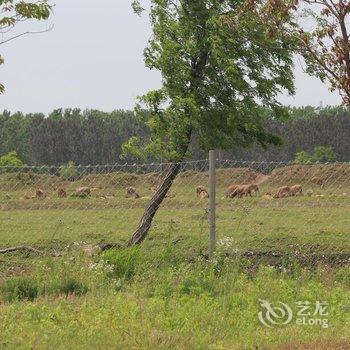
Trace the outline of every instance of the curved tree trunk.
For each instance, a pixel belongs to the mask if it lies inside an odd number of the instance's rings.
[[[141,220],[138,229],[134,233],[128,243],[128,246],[131,246],[142,243],[147,236],[147,235],[152,223],[152,221],[159,207],[163,201],[172,185],[174,180],[178,174],[180,170],[181,166],[181,162],[177,162],[169,165],[168,169],[166,170],[164,178],[162,184],[158,187],[156,192],[150,201],[149,205],[145,211]]]

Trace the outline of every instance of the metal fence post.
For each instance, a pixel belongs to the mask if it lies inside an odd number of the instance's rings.
[[[216,247],[216,170],[215,150],[211,150],[209,153],[209,176],[210,188],[209,192],[210,202],[209,214],[210,234],[210,257],[212,257],[215,251]]]

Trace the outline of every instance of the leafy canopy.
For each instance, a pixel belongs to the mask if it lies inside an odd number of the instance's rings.
[[[276,119],[287,116],[287,111],[277,100],[278,94],[283,90],[293,94],[293,65],[290,47],[292,43],[289,36],[283,36],[284,24],[289,21],[289,13],[274,6],[274,1],[182,0],[151,0],[150,16],[153,34],[144,53],[146,67],[159,70],[162,75],[162,87],[141,97],[136,112],[149,128],[151,136],[151,143],[134,137],[124,146],[124,152],[133,152],[136,156],[151,155],[174,161],[180,160],[186,155],[191,137],[196,134],[202,149],[207,150],[213,148],[227,149],[237,145],[245,147],[256,141],[265,147],[270,143],[279,144],[281,139],[264,131],[264,121],[267,107]],[[138,14],[143,10],[139,3],[134,1],[133,6]]]
[[[42,20],[46,20],[50,15],[51,7],[48,2],[48,0],[29,1],[21,0],[0,0],[0,31],[2,35],[0,39],[0,45],[6,43],[19,37],[26,34],[34,33],[36,32],[28,32],[30,31],[14,34],[12,34],[13,30],[18,23],[30,19]],[[0,83],[0,93],[4,92],[4,85]],[[4,60],[0,54],[0,65],[4,63]]]
[[[317,77],[322,81],[330,83],[330,91],[338,90],[342,98],[345,105],[350,106],[350,35],[349,31],[350,5],[349,1],[339,0],[341,1],[325,0],[320,1],[308,0],[303,0],[301,10],[303,12],[302,19],[295,23],[294,28],[298,33],[301,52],[305,59],[307,64],[307,72]],[[307,27],[304,23],[307,17]]]

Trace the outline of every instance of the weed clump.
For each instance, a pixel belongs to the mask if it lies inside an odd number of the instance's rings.
[[[74,295],[79,296],[84,295],[90,290],[85,284],[74,278],[68,276],[54,278],[47,283],[41,283],[37,280],[33,280],[28,277],[23,277],[13,277],[4,282],[0,289],[2,296],[1,300],[11,303],[18,301],[33,301],[40,296],[55,295],[66,295],[64,296]]]
[[[12,302],[26,300],[32,301],[37,298],[39,292],[39,288],[37,282],[27,277],[14,277],[14,278],[7,280],[0,288],[3,295],[3,299],[8,302]]]
[[[139,258],[139,254],[140,250],[139,246],[135,246],[130,248],[119,250],[111,250],[107,251],[102,255],[102,259],[106,264],[110,265],[112,272],[111,272],[115,277],[119,278],[130,279],[134,276]]]
[[[89,289],[88,288],[85,284],[75,279],[70,277],[65,277],[67,278],[58,279],[53,283],[49,290],[49,294],[56,294],[68,296],[69,295],[74,295],[79,296],[83,295],[87,293]]]

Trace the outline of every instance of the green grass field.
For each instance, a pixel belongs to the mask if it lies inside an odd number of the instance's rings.
[[[230,200],[223,197],[227,184],[238,180],[233,176],[219,180],[217,214],[218,249],[214,258],[208,261],[208,242],[207,201],[198,201],[193,191],[196,185],[207,183],[206,174],[189,174],[181,176],[172,190],[176,197],[167,199],[159,211],[147,240],[138,248],[124,248],[151,195],[145,178],[125,176],[117,181],[100,176],[65,184],[70,191],[81,185],[101,187],[88,198],[56,198],[53,188],[60,181],[53,177],[18,178],[5,174],[0,176],[0,248],[25,244],[37,248],[39,252],[17,252],[0,255],[0,349],[268,349],[350,349],[350,184],[339,178],[323,190],[312,186],[305,177],[293,178],[294,183],[302,183],[305,189],[314,191],[311,196],[276,199],[256,197]],[[317,325],[297,325],[295,319],[297,301],[308,301],[313,305],[318,301],[325,301],[329,304],[328,329]],[[262,309],[258,299],[289,304],[295,315],[290,323],[269,328],[259,323],[258,314]],[[144,198],[137,200],[123,198],[123,188],[129,184],[141,189]],[[23,199],[23,194],[35,192],[36,187],[47,191],[47,199]],[[261,193],[273,191],[281,182],[273,178],[261,185]],[[120,247],[101,252],[103,243],[115,243]]]

